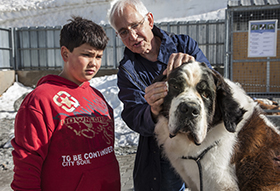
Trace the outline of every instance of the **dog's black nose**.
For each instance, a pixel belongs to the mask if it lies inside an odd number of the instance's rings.
[[[180,103],[178,108],[180,109],[178,110],[188,118],[191,119],[198,117],[198,116],[200,112],[200,108],[196,103],[190,102],[188,103]]]

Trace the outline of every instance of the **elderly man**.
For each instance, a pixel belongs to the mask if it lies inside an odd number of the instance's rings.
[[[126,47],[124,52],[124,56],[120,63],[118,75],[119,98],[124,104],[124,109],[122,113],[122,118],[130,128],[140,134],[139,144],[136,156],[135,165],[133,174],[135,191],[145,191],[149,190],[168,191],[176,191],[185,189],[184,183],[171,167],[169,162],[161,155],[161,150],[158,146],[154,134],[154,127],[164,98],[167,94],[168,88],[164,82],[152,83],[155,77],[163,73],[167,75],[175,68],[186,62],[193,60],[204,62],[211,68],[211,66],[195,41],[186,35],[181,35],[169,34],[155,26],[153,14],[149,12],[142,2],[138,0],[119,0],[114,3],[109,11],[109,19],[110,23]]]

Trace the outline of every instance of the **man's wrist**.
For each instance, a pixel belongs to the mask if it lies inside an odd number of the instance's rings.
[[[155,112],[152,111],[152,110],[151,108],[151,113],[152,119],[154,122],[155,123],[157,123],[159,112],[158,114],[158,111],[156,115]]]

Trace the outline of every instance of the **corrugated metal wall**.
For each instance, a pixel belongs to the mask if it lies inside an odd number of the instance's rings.
[[[57,69],[61,69],[63,62],[60,54],[59,37],[61,26],[57,26],[53,27],[31,27],[15,28],[14,33],[15,49],[14,47],[15,59],[15,70],[38,70]],[[198,42],[199,46],[214,67],[223,68],[224,60],[225,28],[225,20],[217,20],[213,21],[173,22],[159,23],[155,24],[164,30],[178,34],[187,34]],[[117,68],[119,62],[123,56],[124,46],[122,42],[115,34],[115,32],[110,25],[102,25],[105,31],[110,40],[104,52],[101,68],[106,69],[104,68],[112,69]],[[9,66],[13,67],[12,62],[2,61],[0,59],[0,69]],[[6,35],[1,36],[7,29],[1,30],[0,38],[9,39]],[[0,55],[3,54],[4,49],[0,49]],[[5,58],[9,58],[8,54],[5,54]],[[6,45],[8,48],[11,49],[11,45]]]
[[[40,70],[61,68],[63,62],[62,61],[60,53],[59,36],[61,28],[60,25],[56,27],[31,27],[15,28],[15,41],[16,69],[19,70],[25,69],[26,70]]]
[[[188,34],[192,38],[197,41],[200,48],[206,56],[213,67],[218,68],[222,68],[224,67],[225,35],[225,20],[210,20],[208,21],[201,21],[179,22],[173,22],[159,23],[158,26],[162,29],[172,33],[179,34]]]
[[[13,57],[12,52],[13,54],[12,37],[12,29],[10,29],[0,28],[0,69],[13,69],[14,67],[13,61]]]

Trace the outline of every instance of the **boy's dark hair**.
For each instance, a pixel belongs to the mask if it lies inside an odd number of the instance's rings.
[[[106,34],[102,27],[98,25],[92,21],[77,16],[73,16],[72,15],[72,19],[68,20],[72,22],[69,23],[64,25],[60,33],[60,47],[64,46],[71,52],[72,52],[74,48],[81,46],[81,45],[86,43],[95,48],[98,50],[103,50],[105,49],[109,39]]]

